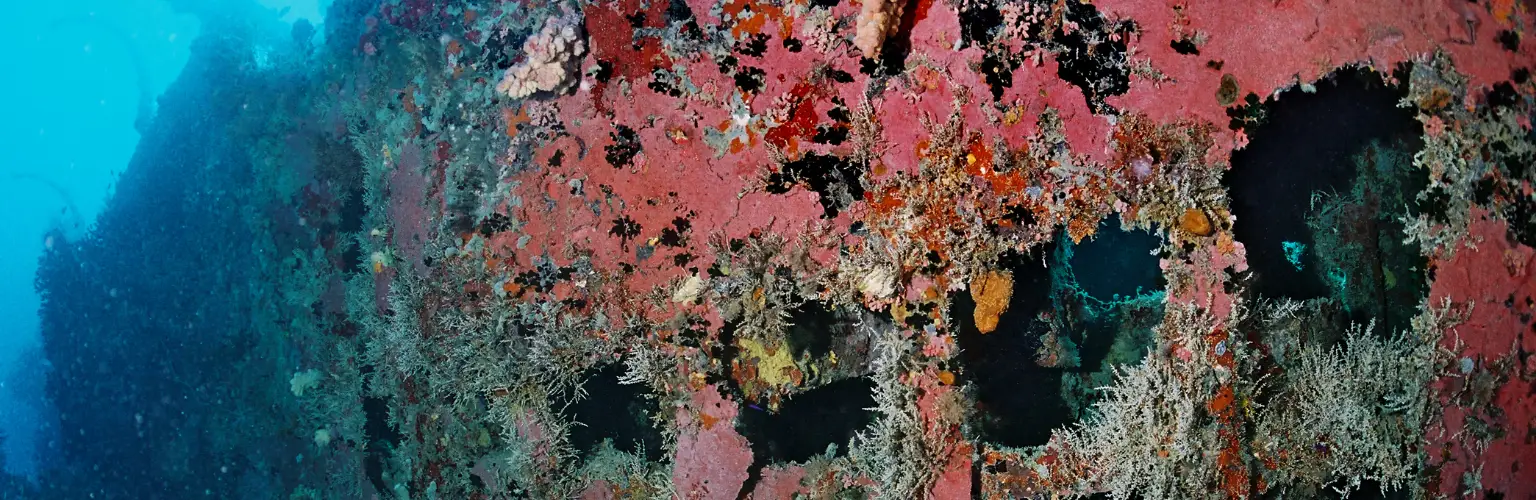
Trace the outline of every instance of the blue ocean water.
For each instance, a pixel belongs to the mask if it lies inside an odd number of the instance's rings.
[[[251,24],[276,27],[305,18],[318,24],[325,6],[319,0],[206,1],[184,0],[82,0],[67,2],[7,2],[7,15],[0,19],[0,63],[7,75],[0,79],[0,95],[8,96],[6,120],[0,120],[0,239],[0,439],[0,458],[4,471],[36,484],[51,468],[61,467],[60,419],[82,417],[61,412],[45,396],[53,365],[47,361],[39,336],[41,303],[35,280],[43,253],[90,239],[98,216],[117,190],[121,175],[134,160],[143,132],[153,126],[158,107],[155,101],[181,76],[209,16],[226,13],[248,17]],[[126,287],[114,290],[109,287],[100,290],[108,295],[134,293]],[[136,412],[121,408],[118,412],[131,418]],[[0,490],[0,499],[9,496],[9,490]]]

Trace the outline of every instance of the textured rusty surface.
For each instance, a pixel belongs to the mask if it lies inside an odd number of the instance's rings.
[[[484,111],[471,124],[504,132],[474,153],[457,141],[452,119],[436,118],[437,167],[421,161],[421,132],[377,138],[388,148],[401,147],[389,199],[430,207],[428,248],[447,249],[446,257],[407,273],[443,295],[436,307],[466,308],[462,292],[473,288],[533,326],[526,335],[559,337],[558,368],[580,372],[618,360],[663,403],[657,422],[669,439],[673,493],[690,498],[733,498],[750,486],[769,496],[796,489],[779,484],[799,475],[799,492],[825,496],[851,487],[867,494],[1000,497],[1135,491],[1246,497],[1278,488],[1310,491],[1340,478],[1266,470],[1288,463],[1300,470],[1329,461],[1328,436],[1316,436],[1317,452],[1276,461],[1254,439],[1261,399],[1297,380],[1266,358],[1269,340],[1251,324],[1268,302],[1247,288],[1253,279],[1224,178],[1235,150],[1244,148],[1284,90],[1309,92],[1340,67],[1363,67],[1378,83],[1419,92],[1444,82],[1415,79],[1401,69],[1441,56],[1439,71],[1463,82],[1445,91],[1449,103],[1414,103],[1430,134],[1457,132],[1436,115],[1439,105],[1465,108],[1456,120],[1485,120],[1495,113],[1488,92],[1530,62],[1528,42],[1502,47],[1497,32],[1525,33],[1533,19],[1527,5],[1508,2],[1327,3],[1031,2],[1008,4],[914,0],[891,9],[844,2],[673,1],[581,3],[588,53],[572,90],[520,99],[468,100]],[[994,443],[972,423],[989,418],[972,387],[976,375],[958,358],[957,333],[969,323],[984,334],[1021,321],[1050,328],[1037,337],[1036,356],[1016,361],[1051,370],[1081,366],[1076,315],[1116,307],[1111,303],[1065,307],[1059,278],[1041,282],[1015,278],[1003,261],[1052,259],[1049,248],[1091,241],[1111,214],[1127,229],[1146,229],[1159,237],[1166,317],[1140,348],[1183,388],[1166,404],[1187,404],[1202,418],[1175,434],[1145,439],[1184,440],[1142,459],[1187,477],[1139,476],[1098,462],[1131,458],[1073,449],[1068,435],[1022,448]],[[773,414],[798,396],[851,376],[875,380],[873,422],[834,454],[805,463],[773,463],[732,429],[739,411]],[[555,6],[500,4],[490,7],[441,6],[434,29],[386,22],[364,36],[432,39],[471,60],[489,60],[501,48],[485,43],[487,33],[533,29]],[[486,91],[497,77],[479,68],[438,67],[444,56],[428,54],[406,94],[432,96],[403,109],[413,125]],[[1518,261],[1530,248],[1514,242],[1447,259],[1430,250],[1430,310],[1445,296],[1458,304],[1480,293],[1450,275],[1492,250]],[[1460,339],[1486,359],[1509,352],[1512,334],[1531,323],[1513,310],[1484,337],[1460,326]],[[580,486],[587,480],[565,458],[521,473],[533,491]],[[1046,284],[1056,307],[1009,313],[1016,289]],[[871,9],[900,14],[883,39],[854,40]],[[390,242],[407,262],[420,261],[419,244],[402,241],[404,208],[389,213]],[[1444,459],[1438,493],[1454,494],[1466,459]],[[1519,125],[1529,134],[1530,83],[1514,86]],[[1523,266],[1510,264],[1511,282],[1484,283],[1498,292],[1528,288]],[[1510,477],[1483,471],[1483,488],[1519,495]],[[425,337],[453,344],[459,326],[427,324]],[[477,175],[468,204],[454,199],[456,177]],[[1517,435],[1530,417],[1516,412],[1499,421]],[[1497,238],[1496,222],[1475,222],[1472,237]],[[1487,462],[1505,468],[1519,460],[1494,447]],[[1529,369],[1505,363],[1501,376],[1515,384]],[[530,28],[508,27],[513,11],[529,12]],[[1529,193],[1516,200],[1467,200],[1497,211]],[[510,398],[489,403],[518,408],[541,403]],[[423,204],[408,198],[420,190],[436,194]],[[953,306],[961,293],[974,308]],[[410,184],[418,174],[434,187]]]

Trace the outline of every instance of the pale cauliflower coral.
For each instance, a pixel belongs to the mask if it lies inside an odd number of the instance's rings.
[[[587,51],[582,17],[579,12],[567,11],[563,14],[548,18],[539,32],[525,41],[523,49],[526,59],[521,63],[506,70],[496,88],[498,92],[513,98],[524,98],[543,92],[562,94],[571,90],[580,81],[579,66]]]
[[[877,58],[880,54],[883,45],[887,38],[895,34],[899,28],[899,24],[904,12],[907,0],[867,0],[862,5],[861,11],[856,20],[856,29],[854,44],[866,58]]]

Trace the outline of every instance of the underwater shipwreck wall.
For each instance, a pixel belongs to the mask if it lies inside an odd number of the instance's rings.
[[[40,311],[45,352],[50,364],[46,393],[59,411],[59,438],[39,452],[48,459],[37,483],[4,498],[162,498],[166,497],[283,498],[311,483],[329,497],[356,497],[363,477],[360,452],[315,453],[322,436],[315,418],[342,429],[355,414],[357,433],[324,439],[331,448],[363,447],[361,395],[348,401],[335,392],[325,405],[302,401],[307,382],[294,370],[315,358],[344,360],[346,354],[322,335],[344,332],[339,312],[315,307],[338,269],[343,247],[336,245],[341,204],[324,191],[347,177],[337,172],[358,168],[354,152],[341,138],[327,142],[307,124],[309,81],[294,76],[309,72],[308,43],[264,35],[267,25],[241,19],[233,25],[204,24],[220,34],[199,37],[181,77],[168,88],[106,207],[86,237],[74,240],[52,233],[35,282],[44,301]],[[343,371],[326,380],[348,381]],[[354,366],[352,385],[361,384]]]
[[[133,459],[142,471],[97,477],[88,491],[132,497],[142,488],[351,497],[815,498],[1246,497],[1379,488],[1432,496],[1528,496],[1532,420],[1526,334],[1532,331],[1533,156],[1532,6],[1519,2],[1186,3],[1097,1],[582,0],[578,2],[337,0],[318,48],[297,28],[290,41],[212,34],[229,73],[184,76],[203,91],[168,95],[157,120],[166,137],[225,137],[221,168],[148,138],[107,216],[146,226],[145,245],[112,223],[49,254],[39,280],[60,409],[101,419],[73,425],[133,436],[141,410],[103,411],[101,393],[130,408],[192,390],[184,419],[142,418],[215,433],[217,444],[163,435]],[[1311,202],[1283,248],[1250,248],[1234,228],[1271,219],[1261,211],[1234,217],[1235,178],[1236,157],[1297,94],[1334,92],[1341,67],[1405,110],[1388,129],[1409,131],[1412,142],[1353,144],[1322,168],[1343,178],[1332,194],[1284,184],[1271,190]],[[69,314],[124,300],[92,279],[201,287],[189,309],[113,306],[104,317]],[[214,308],[230,341],[192,353],[155,346]],[[1280,275],[1259,254],[1284,256],[1320,284],[1311,296],[1266,295]],[[77,474],[124,458],[109,447],[69,439]],[[163,235],[179,203],[232,220]],[[171,388],[115,390],[101,367],[119,367]],[[1144,284],[1102,297],[1083,292],[1112,268]],[[175,102],[240,102],[232,117],[191,110],[177,116]],[[220,257],[186,278],[161,273],[186,267],[185,254]],[[253,44],[282,46],[276,63],[254,56]],[[186,366],[238,362],[240,376]],[[1149,241],[1107,250],[1093,245],[1101,231],[1109,241]],[[132,336],[104,331],[113,324],[145,325]]]

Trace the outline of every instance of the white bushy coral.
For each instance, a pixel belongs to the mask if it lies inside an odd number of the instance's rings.
[[[1085,480],[1065,487],[1076,494],[1107,492],[1113,498],[1205,498],[1222,494],[1209,485],[1219,472],[1216,455],[1206,452],[1220,446],[1207,401],[1214,382],[1234,376],[1257,386],[1237,387],[1245,428],[1253,428],[1253,439],[1242,444],[1253,460],[1271,465],[1261,468],[1268,490],[1284,496],[1315,496],[1325,487],[1347,493],[1372,480],[1391,490],[1413,487],[1423,465],[1423,437],[1433,413],[1430,383],[1447,363],[1439,344],[1442,334],[1465,317],[1465,311],[1453,311],[1449,304],[1422,307],[1410,330],[1390,336],[1376,334],[1372,323],[1350,327],[1339,342],[1301,342],[1309,335],[1302,331],[1304,303],[1284,301],[1258,310],[1255,324],[1273,347],[1278,370],[1261,377],[1254,353],[1239,351],[1238,374],[1227,374],[1206,358],[1210,345],[1194,344],[1214,327],[1195,310],[1173,306],[1158,336],[1172,345],[1197,345],[1185,359],[1156,350],[1139,365],[1116,369],[1115,385],[1103,389],[1103,397],[1080,426],[1056,431],[1049,446],[1070,470],[1092,471]],[[1265,394],[1262,402],[1250,400],[1245,394]],[[1247,313],[1240,309],[1232,323],[1240,323]],[[1243,349],[1229,337],[1227,349]]]
[[[1215,448],[1209,430],[1197,424],[1203,413],[1194,396],[1198,387],[1180,373],[1168,356],[1152,355],[1139,365],[1116,369],[1116,385],[1103,388],[1105,398],[1095,405],[1095,410],[1080,426],[1057,431],[1052,440],[1068,452],[1068,461],[1088,464],[1098,479],[1095,483],[1079,485],[1083,492],[1106,491],[1114,498],[1194,498],[1189,493],[1208,489],[1204,481],[1212,475],[1211,465],[1202,450]]]
[[[541,92],[560,94],[570,91],[580,80],[579,66],[587,51],[582,15],[577,11],[567,11],[561,15],[548,18],[539,32],[525,41],[523,51],[526,58],[523,62],[506,70],[496,88],[498,92],[513,98],[525,98]]]
[[[1257,454],[1275,457],[1286,456],[1273,483],[1320,487],[1327,484],[1346,493],[1359,487],[1366,480],[1377,481],[1389,490],[1412,486],[1421,469],[1424,430],[1433,417],[1431,380],[1441,374],[1447,358],[1439,346],[1443,333],[1464,318],[1465,311],[1454,311],[1448,302],[1437,307],[1424,305],[1408,331],[1385,336],[1374,333],[1374,322],[1350,328],[1340,344],[1329,346],[1304,346],[1291,361],[1282,363],[1287,373],[1282,391],[1257,417]]]
[[[857,433],[852,444],[851,455],[859,471],[879,485],[872,498],[920,498],[923,490],[931,484],[939,467],[943,463],[942,450],[937,437],[925,430],[917,405],[918,393],[915,387],[903,381],[903,376],[915,369],[910,358],[914,348],[908,335],[888,321],[866,313],[858,326],[869,334],[873,341],[871,367],[875,384],[873,395],[876,406],[868,409],[876,413],[875,421],[866,429]]]
[[[1384,338],[1375,334],[1373,322],[1363,328],[1351,327],[1342,346],[1304,351],[1293,372],[1296,379],[1292,386],[1300,428],[1325,437],[1312,447],[1322,449],[1330,474],[1344,477],[1346,490],[1356,487],[1365,479],[1374,479],[1395,490],[1413,479],[1419,457],[1413,451],[1422,432],[1430,380],[1434,374],[1435,342],[1402,334]]]

